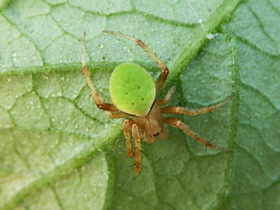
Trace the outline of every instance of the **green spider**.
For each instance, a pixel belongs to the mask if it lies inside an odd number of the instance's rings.
[[[130,158],[134,156],[132,149],[131,136],[135,141],[135,173],[139,174],[141,170],[141,140],[143,139],[150,143],[154,142],[156,137],[162,139],[166,139],[168,135],[167,131],[163,125],[164,123],[179,128],[188,135],[208,147],[225,152],[230,152],[230,151],[219,147],[201,137],[195,133],[185,124],[176,118],[163,116],[163,114],[183,114],[189,116],[197,115],[213,111],[223,105],[231,99],[231,97],[224,101],[216,105],[195,110],[191,110],[182,107],[174,106],[160,107],[167,104],[175,90],[175,85],[168,91],[164,99],[156,99],[157,92],[161,89],[165,82],[169,73],[167,66],[140,40],[132,37],[127,36],[117,32],[107,31],[103,32],[118,36],[133,41],[143,49],[158,65],[162,71],[158,78],[155,82],[145,69],[138,65],[133,63],[124,63],[117,66],[114,70],[111,77],[109,87],[111,99],[113,104],[107,103],[98,93],[95,88],[86,65],[85,32],[82,47],[82,69],[88,85],[91,89],[93,100],[98,108],[107,111],[108,116],[113,119],[118,118],[126,118],[123,122],[123,129],[126,142],[127,153]]]

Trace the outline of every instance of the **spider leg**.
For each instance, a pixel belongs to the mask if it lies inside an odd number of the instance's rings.
[[[167,104],[169,101],[176,88],[175,86],[172,86],[167,93],[164,99],[160,99],[156,101],[157,105],[161,106]]]
[[[131,117],[131,115],[123,112],[113,112],[107,111],[108,116],[113,119],[122,118],[126,118]]]
[[[132,134],[135,141],[135,173],[138,174],[140,173],[141,169],[141,135],[140,130],[137,124],[133,124],[132,127]]]
[[[92,96],[95,103],[98,108],[101,109],[109,111],[118,111],[117,107],[115,105],[107,103],[104,100],[98,93],[95,89],[94,85],[90,77],[90,74],[86,65],[86,49],[85,45],[86,39],[86,33],[84,32],[82,47],[82,69],[86,79],[87,83],[91,90]]]
[[[191,130],[188,126],[181,121],[175,118],[169,117],[165,117],[167,118],[163,118],[163,123],[165,123],[178,128],[182,130],[183,130],[183,132],[190,136],[192,138],[208,147],[225,152],[231,152],[231,151],[221,148],[210,142],[204,139]]]
[[[133,157],[132,147],[131,140],[131,130],[134,123],[133,121],[129,119],[125,119],[123,122],[123,129],[126,141],[126,143],[127,153],[129,157]]]
[[[114,35],[119,36],[126,39],[130,40],[134,42],[144,50],[157,64],[162,70],[162,71],[156,82],[156,89],[159,90],[164,84],[169,73],[169,69],[168,68],[163,61],[160,60],[144,43],[144,42],[139,39],[134,38],[126,35],[121,34],[121,33],[104,30],[103,32]]]
[[[209,107],[205,107],[200,109],[194,110],[190,110],[186,108],[182,107],[174,106],[170,106],[161,108],[162,113],[175,114],[183,114],[188,116],[192,116],[202,114],[209,112],[211,112],[217,109],[221,106],[228,102],[228,101],[232,99],[233,95],[224,101],[220,103]]]

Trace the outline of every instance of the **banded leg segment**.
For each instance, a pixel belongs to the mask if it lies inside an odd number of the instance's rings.
[[[132,134],[135,141],[135,173],[138,174],[140,173],[141,169],[141,135],[140,130],[137,124],[133,124],[132,129]]]
[[[132,150],[131,135],[132,127],[134,123],[133,121],[129,119],[125,119],[123,122],[123,129],[126,141],[126,143],[127,153],[129,157],[133,157],[133,155],[134,155]]]
[[[119,36],[126,39],[130,40],[134,42],[144,50],[157,64],[162,70],[162,71],[156,82],[156,89],[159,90],[164,84],[169,73],[169,69],[168,68],[163,61],[158,58],[147,46],[144,42],[139,39],[134,38],[117,32],[110,31],[104,30],[103,32],[114,35]]]
[[[172,86],[167,93],[164,99],[160,99],[156,101],[157,105],[161,106],[167,104],[169,101],[171,97],[175,91],[176,87],[174,86]]]
[[[200,109],[194,110],[190,110],[186,108],[182,107],[174,106],[170,106],[161,108],[162,113],[175,114],[183,114],[189,116],[191,116],[203,114],[209,112],[211,112],[217,109],[229,101],[234,96],[230,96],[229,98],[222,102],[216,105],[214,105],[209,107],[205,107]]]
[[[184,133],[185,133],[192,138],[208,147],[225,152],[231,152],[231,151],[221,148],[210,142],[201,137],[194,132],[185,124],[181,121],[175,118],[169,117],[163,119],[163,123],[165,123],[178,128],[184,131]]]
[[[98,108],[101,109],[109,111],[118,111],[117,107],[115,105],[107,103],[105,101],[98,93],[95,88],[93,83],[90,77],[90,74],[86,65],[86,49],[85,45],[86,39],[86,33],[84,32],[82,47],[82,69],[86,79],[87,83],[91,90],[92,96],[95,103]]]

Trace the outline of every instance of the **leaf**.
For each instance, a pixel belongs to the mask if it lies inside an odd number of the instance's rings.
[[[279,64],[280,41],[279,35],[280,5],[277,0],[219,1],[80,1],[49,0],[45,1],[15,0],[0,2],[0,204],[0,209],[163,209],[279,209],[280,146],[279,142],[280,108],[280,73]],[[83,32],[87,31],[87,44],[88,62],[96,88],[109,101],[108,82],[111,72],[117,64],[127,61],[138,63],[147,69],[155,79],[160,70],[138,46],[126,40],[102,33],[104,29],[116,31],[142,39],[170,68],[169,80],[159,94],[162,98],[173,84],[177,87],[170,104],[195,109],[221,102],[234,93],[234,98],[224,106],[211,113],[192,117],[176,116],[190,126],[195,132],[219,146],[232,150],[232,155],[206,148],[187,136],[179,129],[168,127],[169,137],[166,141],[157,140],[154,144],[143,143],[143,164],[141,173],[136,179],[133,168],[134,158],[127,158],[121,120],[112,120],[93,104],[90,93],[81,70],[81,41]]]

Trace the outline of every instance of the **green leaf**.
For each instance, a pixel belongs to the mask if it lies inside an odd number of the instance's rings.
[[[128,1],[122,0],[108,1],[47,0],[43,1],[25,0],[1,0],[0,6],[0,209],[165,209],[279,209],[280,178],[280,111],[280,61],[280,5],[277,0],[187,1]],[[90,92],[81,70],[81,43],[83,32],[87,32],[87,61],[97,90],[109,102],[108,82],[112,71],[117,64],[129,61],[142,65],[156,78],[160,71],[152,60],[135,44],[123,39],[102,33],[103,29],[121,32],[142,39],[170,68],[170,76],[158,96],[163,97],[172,85],[178,86],[169,104],[195,109],[219,103],[234,93],[234,98],[216,111],[194,117],[174,116],[186,123],[193,131],[221,147],[232,150],[232,154],[224,153],[206,148],[176,128],[168,127],[169,137],[166,141],[156,140],[154,144],[143,143],[142,173],[136,177],[133,170],[134,159],[127,157],[122,127],[122,120],[113,120],[93,104]]]

